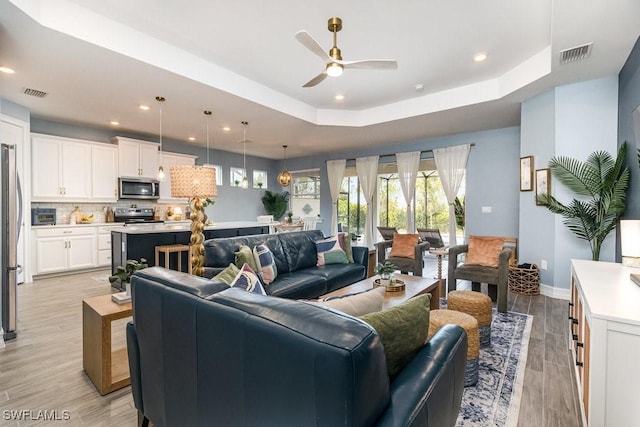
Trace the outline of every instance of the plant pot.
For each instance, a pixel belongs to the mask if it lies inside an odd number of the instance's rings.
[[[391,282],[391,279],[389,278],[382,278],[381,276],[380,282],[381,286],[385,286],[386,287],[390,286]]]

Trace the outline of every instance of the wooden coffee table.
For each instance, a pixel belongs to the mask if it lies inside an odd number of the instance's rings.
[[[413,297],[427,293],[431,294],[430,309],[439,309],[440,289],[440,281],[412,275],[400,274],[395,277],[405,283],[405,290],[396,292],[385,292],[383,305],[383,309],[394,307],[404,302]],[[323,298],[347,295],[368,290],[373,288],[378,277],[375,276],[347,286],[322,296]]]

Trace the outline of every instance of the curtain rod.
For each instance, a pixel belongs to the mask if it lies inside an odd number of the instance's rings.
[[[385,157],[389,157],[394,156],[395,158],[396,153],[391,153],[393,154],[383,154],[379,155],[380,158]],[[420,152],[421,156],[422,154],[431,153],[433,152],[433,149],[430,149],[426,150],[421,150]],[[347,162],[356,160],[356,158],[347,158],[346,160]],[[476,144],[471,142],[470,147],[474,147]]]

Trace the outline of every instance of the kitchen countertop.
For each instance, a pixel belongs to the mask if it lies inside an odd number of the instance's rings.
[[[173,222],[167,222],[163,224],[128,225],[115,228],[112,231],[120,232],[126,234],[144,234],[153,233],[186,232],[190,232],[190,221]],[[215,230],[257,227],[264,227],[269,225],[269,224],[247,221],[234,221],[232,222],[217,222],[211,225],[205,226],[204,230]]]

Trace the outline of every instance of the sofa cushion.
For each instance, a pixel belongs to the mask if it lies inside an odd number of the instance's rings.
[[[277,275],[277,269],[273,255],[273,254],[266,244],[258,244],[253,249],[254,258],[257,265],[257,271],[264,284],[268,285],[276,279]]]
[[[268,295],[293,299],[312,299],[327,293],[327,279],[319,275],[309,273],[305,270],[292,273],[279,274],[277,280],[271,284],[266,289]]]
[[[280,237],[283,253],[285,255],[288,265],[287,272],[294,272],[315,266],[317,262],[317,257],[315,241],[323,238],[322,232],[318,230],[316,233],[306,231],[286,233],[280,233],[276,235]],[[280,267],[278,264],[278,271],[281,272]]]
[[[234,252],[235,258],[235,265],[240,269],[244,264],[248,264],[254,272],[258,270],[252,249],[248,246],[244,245],[241,245],[238,250]]]
[[[233,282],[239,271],[239,269],[234,263],[230,263],[228,267],[213,277],[212,280],[220,281],[227,284],[231,284]]]
[[[384,287],[377,287],[363,292],[313,301],[308,302],[331,308],[353,316],[362,316],[369,313],[381,311],[383,306],[385,290]]]
[[[363,279],[365,267],[360,264],[348,264],[334,264],[326,265],[305,270],[305,272],[323,277],[326,279],[326,293],[330,292]]]
[[[370,313],[359,317],[364,321],[372,326],[377,332],[383,344],[389,377],[393,379],[413,357],[426,342],[428,337],[430,298],[430,294],[424,294],[410,299],[401,305],[379,312]]]
[[[342,238],[338,235],[316,241],[317,261],[317,266],[332,264],[345,264],[349,262],[345,251],[343,247],[344,243],[344,238]],[[340,241],[340,240],[342,240],[342,246]]]
[[[476,265],[488,267],[497,268],[499,264],[499,257],[504,245],[504,239],[497,237],[473,236],[469,236],[468,243],[468,251],[465,257],[465,264],[470,265]]]
[[[337,234],[340,236],[342,242],[341,244],[347,255],[347,256],[349,263],[353,263],[355,262],[353,256],[351,244],[351,239],[348,233],[342,232]]]
[[[245,263],[240,270],[233,281],[229,286],[245,290],[249,292],[265,295],[267,294],[261,284],[257,274],[251,268],[248,263]]]
[[[392,248],[388,258],[397,257],[415,259],[415,247],[418,243],[419,239],[419,234],[406,234],[394,233]]]

